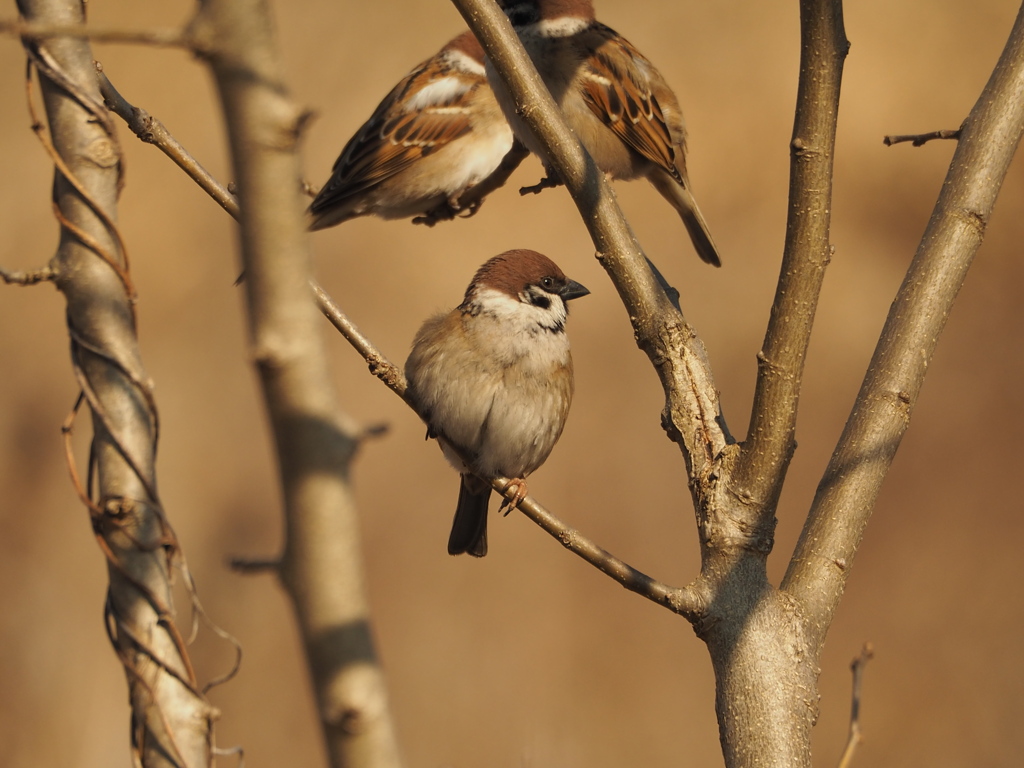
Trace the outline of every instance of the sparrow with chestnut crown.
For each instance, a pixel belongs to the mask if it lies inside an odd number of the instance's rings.
[[[483,49],[473,34],[467,31],[450,41],[434,56],[417,66],[386,96],[369,119],[347,143],[334,165],[332,175],[309,206],[310,230],[321,230],[360,216],[375,215],[387,219],[414,217],[414,222],[432,225],[437,221],[475,213],[483,199],[479,193],[464,197],[469,190],[497,176],[503,159],[513,147],[513,136],[485,76]],[[505,179],[514,167],[503,170]]]
[[[679,214],[701,260],[720,267],[720,256],[691,190],[686,167],[686,131],[678,99],[654,65],[616,31],[596,21],[592,0],[502,0],[501,5],[568,123],[599,168],[613,179],[647,178]],[[546,163],[548,177],[525,191],[538,191],[560,183],[541,149],[517,113],[516,104],[489,62],[486,73],[517,138]]]
[[[418,332],[405,365],[408,398],[428,424],[428,436],[438,437],[447,460],[461,473],[460,492],[448,545],[449,553],[483,557],[487,552],[487,513],[492,477],[507,477],[517,489],[509,508],[514,509],[527,494],[526,478],[545,461],[562,433],[574,391],[572,360],[565,328],[569,301],[589,294],[587,288],[568,278],[548,257],[531,250],[510,250],[491,259],[479,268],[458,308],[427,320]]]

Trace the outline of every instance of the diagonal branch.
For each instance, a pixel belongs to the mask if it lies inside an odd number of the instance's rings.
[[[1000,60],[964,125],[941,192],[915,256],[892,305],[851,414],[817,490],[813,505],[782,585],[803,603],[813,624],[814,640],[819,648],[844,589],[849,570],[882,483],[907,428],[929,364],[953,304],[984,235],[997,196],[1024,129],[1024,9],[1022,5]]]
[[[524,514],[568,549],[628,589],[692,620],[701,614],[707,600],[701,582],[684,588],[670,587],[644,574],[600,547],[582,534],[566,525],[531,497],[527,495],[518,506]],[[382,354],[355,326],[319,285],[313,285],[322,312],[367,361],[371,372],[406,402],[406,381],[403,373]],[[514,496],[514,488],[507,478],[497,477],[491,480],[492,488],[510,501]]]
[[[788,465],[795,449],[795,435],[802,376],[819,296],[831,254],[830,235],[833,161],[843,63],[849,47],[844,30],[841,0],[801,0],[801,62],[795,121],[790,147],[789,211],[784,253],[777,288],[762,349],[758,354],[758,374],[749,429],[732,482],[736,494],[748,499],[766,515],[774,515]]]
[[[668,586],[646,575],[603,549],[577,531],[564,524],[528,495],[518,507],[521,511],[571,551],[615,580],[626,588],[691,619],[701,613],[707,601],[701,582],[682,588]],[[108,106],[130,125],[134,122],[140,127],[140,139],[153,144],[166,154],[229,213],[237,220],[240,215],[238,203],[228,190],[206,171],[174,138],[158,120],[123,98],[105,76],[101,76],[101,87]],[[405,401],[406,380],[402,371],[383,355],[369,338],[365,336],[318,283],[312,278],[309,282],[321,312],[366,361],[370,372]],[[249,572],[277,570],[280,561],[251,561],[237,559],[232,562],[232,567]],[[495,478],[491,487],[504,495],[509,484],[506,478]],[[506,498],[513,498],[513,489],[509,489]]]
[[[724,425],[716,388],[703,344],[659,282],[616,202],[609,183],[572,133],[507,19],[493,0],[452,0],[482,44],[517,105],[520,114],[546,150],[552,164],[572,196],[595,244],[599,261],[611,277],[630,318],[639,347],[648,355],[660,378],[667,399],[662,423],[671,438],[680,445],[689,471],[690,486],[699,506],[713,472],[715,461],[731,441]]]

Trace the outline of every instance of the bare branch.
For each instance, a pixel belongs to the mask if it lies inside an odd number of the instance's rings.
[[[214,711],[199,690],[181,632],[175,623],[171,592],[172,569],[182,553],[156,493],[155,454],[159,425],[151,384],[142,363],[135,331],[134,296],[125,246],[115,223],[120,180],[120,149],[108,115],[101,105],[87,40],[66,37],[39,42],[25,38],[26,53],[38,74],[50,132],[45,131],[42,120],[32,112],[34,130],[55,163],[54,214],[62,229],[58,250],[46,269],[19,277],[22,284],[50,278],[65,295],[74,374],[83,388],[78,403],[64,426],[68,464],[77,493],[89,511],[97,543],[106,558],[110,582],[105,613],[109,638],[127,674],[132,710],[131,736],[135,762],[146,766],[198,767],[210,764]],[[84,11],[79,3],[25,0],[18,7],[30,22],[52,27],[80,26]],[[87,401],[94,420],[87,483],[83,486],[69,445],[74,413]],[[34,108],[29,79],[29,108]]]
[[[240,223],[251,346],[273,432],[281,478],[286,526],[285,546],[279,574],[295,608],[318,701],[325,742],[333,765],[339,768],[392,768],[401,765],[383,676],[373,644],[358,533],[358,518],[349,478],[358,443],[358,430],[340,410],[327,367],[324,345],[308,285],[311,263],[300,190],[297,145],[305,117],[292,101],[284,81],[266,4],[258,0],[205,0],[191,28],[198,38],[211,42],[207,54],[226,118],[234,171],[241,201]]]
[[[735,493],[767,516],[773,516],[795,445],[795,433],[802,376],[819,296],[831,254],[830,233],[833,163],[843,65],[849,46],[845,36],[841,0],[801,0],[801,57],[795,121],[790,146],[790,183],[786,241],[779,278],[764,341],[758,356],[758,375],[748,433],[731,484]]]
[[[0,34],[7,34],[20,37],[26,40],[42,40],[54,38],[70,38],[95,42],[141,44],[163,47],[194,48],[194,43],[186,32],[177,29],[129,30],[93,26],[76,23],[42,23],[15,21],[0,21]]]
[[[847,577],[882,483],[907,428],[928,367],[950,311],[981,241],[996,199],[1024,129],[1024,9],[1023,5],[996,68],[963,126],[962,132],[929,224],[891,308],[851,414],[817,490],[811,510],[782,585],[803,602],[813,623],[814,641],[820,647],[844,589]]]
[[[573,197],[598,252],[597,257],[610,276],[628,312],[640,348],[647,354],[659,375],[667,398],[663,422],[670,437],[680,445],[690,473],[691,490],[698,499],[705,492],[698,487],[713,474],[713,465],[730,441],[721,415],[717,393],[703,344],[659,282],[616,202],[611,187],[567,125],[510,24],[493,0],[452,0],[475,33],[516,102],[518,111],[547,151],[552,165]]]
[[[26,272],[20,271],[11,271],[0,267],[0,278],[7,284],[13,285],[28,286],[37,284],[41,282],[49,282],[54,281],[57,275],[56,271],[47,266],[40,269]]]
[[[862,740],[862,732],[860,724],[860,710],[863,675],[864,669],[874,655],[873,646],[869,643],[865,643],[860,653],[851,663],[852,679],[852,692],[851,715],[848,740],[842,756],[839,763],[838,768],[850,768],[857,748]]]
[[[911,142],[914,147],[918,147],[923,145],[929,141],[938,139],[943,140],[959,140],[961,133],[961,129],[954,130],[939,130],[921,134],[897,135],[886,135],[882,141],[887,147],[898,143]]]
[[[685,588],[670,587],[648,576],[598,546],[593,542],[562,522],[528,495],[518,507],[524,514],[562,544],[566,548],[616,581],[625,588],[685,617],[693,623],[698,622],[705,613],[709,594],[702,579]],[[506,478],[496,478],[492,485],[496,491],[503,492],[508,489],[505,498],[511,498],[513,494]]]
[[[607,552],[578,532],[565,525],[528,495],[518,508],[566,547],[632,591],[691,619],[702,610],[707,600],[697,587],[678,588],[668,586],[646,575]],[[140,130],[132,129],[139,138],[155,145],[171,158],[233,217],[239,218],[239,209],[235,197],[205,170],[174,138],[159,121],[144,110],[127,102],[105,77],[100,76],[104,97],[110,107],[130,125],[136,120]],[[358,328],[315,280],[310,279],[309,283],[321,312],[368,363],[369,371],[405,401],[406,382],[403,372],[382,354]],[[280,567],[279,561],[237,558],[231,561],[231,568],[247,573],[260,572]],[[523,159],[523,148],[517,144],[503,163],[509,175]],[[494,478],[492,488],[503,494],[509,482],[504,478]],[[376,434],[377,429],[354,436],[358,440]],[[512,498],[514,492],[510,489],[506,498]],[[148,130],[153,125],[159,125],[158,130]]]
[[[280,575],[281,562],[279,558],[263,559],[256,559],[238,557],[231,558],[228,564],[233,571],[246,575],[252,575],[270,573],[276,575]]]
[[[209,172],[171,135],[162,122],[143,109],[132,105],[119,93],[104,73],[102,65],[97,61],[96,66],[105,106],[123,119],[138,138],[159,148],[184,171],[223,208],[237,220],[239,213],[238,204],[233,195],[215,180]]]

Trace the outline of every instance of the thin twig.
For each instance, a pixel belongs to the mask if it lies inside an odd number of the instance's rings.
[[[223,208],[237,220],[239,215],[238,203],[235,197],[224,187],[171,135],[162,122],[143,109],[132,105],[123,97],[106,76],[101,63],[96,62],[101,91],[106,106],[123,120],[140,140],[154,145],[168,156]]]
[[[528,495],[519,506],[523,513],[570,550],[627,588],[677,613],[690,617],[702,610],[705,602],[695,587],[676,588],[666,585],[648,576],[607,552],[578,532],[566,525]],[[365,336],[316,280],[310,280],[310,285],[321,312],[367,362],[370,372],[406,402],[406,380],[403,372],[378,350],[369,338]],[[238,204],[233,195],[201,166],[161,123],[161,130],[148,134],[143,140],[156,146],[163,151],[223,208],[237,220],[239,216]],[[147,115],[147,125],[160,122],[126,101],[106,79],[102,77],[104,97],[117,115],[130,124],[140,114]],[[246,559],[232,560],[232,567],[248,572],[262,570],[262,561],[254,559],[252,570],[245,565]],[[509,482],[504,478],[494,478],[491,486],[499,493],[503,493]],[[514,489],[510,488],[505,498],[514,498]]]
[[[862,731],[860,723],[860,709],[863,673],[867,663],[875,656],[871,643],[865,643],[859,655],[852,660],[851,667],[853,681],[852,686],[852,694],[851,715],[848,740],[842,756],[839,763],[838,768],[850,768],[857,748],[862,740]]]
[[[29,23],[21,21],[0,21],[0,34],[7,34],[20,37],[26,40],[38,40],[63,37],[88,39],[94,42],[140,44],[163,47],[195,48],[194,42],[187,33],[179,29],[130,30],[107,27],[98,27],[82,24],[57,24]]]
[[[0,278],[4,283],[12,285],[29,286],[44,282],[52,281],[57,277],[57,273],[51,266],[47,266],[40,269],[25,272],[21,271],[11,271],[4,268],[0,267]]]
[[[886,135],[882,141],[887,147],[898,143],[911,142],[914,147],[918,147],[932,140],[959,140],[961,133],[961,129],[954,130],[940,130],[919,134],[897,135]]]

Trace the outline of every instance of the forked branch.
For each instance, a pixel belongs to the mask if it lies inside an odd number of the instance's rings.
[[[937,203],[910,267],[892,305],[851,414],[817,490],[812,507],[782,586],[804,603],[813,625],[814,641],[819,648],[844,589],[849,571],[882,483],[907,428],[926,373],[948,315],[984,235],[985,228],[1024,129],[1024,10],[1022,6],[998,63],[964,125]]]

